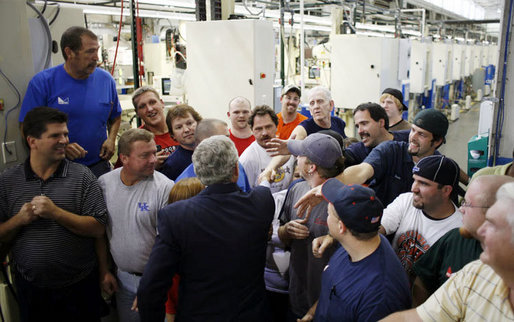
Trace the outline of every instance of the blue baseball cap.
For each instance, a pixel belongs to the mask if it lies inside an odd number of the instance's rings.
[[[375,193],[372,189],[359,185],[345,185],[335,178],[330,178],[322,186],[322,194],[325,200],[333,204],[338,216],[347,227],[356,232],[363,233],[375,232],[379,229],[384,207],[380,200],[376,197]]]

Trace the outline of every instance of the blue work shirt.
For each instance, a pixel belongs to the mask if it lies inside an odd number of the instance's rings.
[[[372,147],[366,147],[363,142],[358,142],[353,144],[346,148],[344,152],[345,158],[345,165],[346,167],[362,163],[372,150]],[[400,130],[402,131],[390,132],[393,136],[393,141],[409,142],[408,141],[410,130]]]
[[[245,192],[249,192],[251,189],[246,173],[241,163],[239,162],[238,161],[239,169],[239,174],[237,182],[237,184],[241,189],[241,190]],[[197,176],[194,170],[194,166],[192,163],[177,177],[176,182],[180,181],[181,179],[193,177],[197,177]]]

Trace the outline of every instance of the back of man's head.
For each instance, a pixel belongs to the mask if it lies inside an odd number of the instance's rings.
[[[154,139],[154,134],[151,132],[144,129],[133,128],[124,132],[121,136],[118,142],[118,154],[129,155],[132,151],[132,143],[138,141],[149,142]]]
[[[65,61],[67,60],[67,56],[65,52],[65,48],[67,47],[74,51],[79,51],[82,47],[82,36],[84,35],[92,39],[97,40],[97,36],[90,30],[86,28],[79,26],[72,26],[65,31],[61,36],[60,45],[62,54]]]
[[[370,102],[366,103],[363,103],[359,105],[354,109],[353,113],[354,117],[356,113],[360,111],[368,111],[368,112],[370,116],[375,122],[379,122],[382,118],[384,121],[384,126],[385,130],[389,130],[389,121],[388,117],[384,108],[378,104]]]
[[[193,154],[192,159],[196,175],[204,185],[208,186],[208,185],[220,183],[229,183],[237,181],[236,170],[238,166],[238,154],[234,144],[229,138],[224,135],[215,135],[203,140],[196,148]]]
[[[30,136],[36,138],[40,138],[43,133],[47,130],[47,125],[54,123],[62,124],[63,123],[67,123],[68,119],[67,114],[58,110],[54,108],[48,107],[36,107],[28,112],[25,117],[23,123],[23,135],[25,144],[27,144],[26,139]]]
[[[197,125],[195,132],[195,144],[196,146],[206,139],[212,136],[217,135],[228,135],[228,127],[227,123],[218,119],[209,118],[207,119],[202,119]]]

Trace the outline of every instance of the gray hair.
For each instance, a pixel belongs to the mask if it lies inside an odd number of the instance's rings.
[[[216,135],[202,141],[196,148],[193,154],[192,159],[196,175],[204,185],[208,186],[209,185],[219,183],[230,183],[234,174],[234,167],[238,167],[238,154],[234,144],[230,139],[223,135]]]
[[[310,102],[310,96],[316,92],[321,92],[327,101],[331,101],[332,99],[331,93],[329,89],[325,87],[321,86],[317,86],[310,89],[308,97]]]
[[[132,151],[132,143],[138,141],[149,142],[154,139],[154,134],[151,132],[144,129],[133,128],[124,132],[121,136],[118,142],[118,154],[129,155]]]
[[[151,92],[154,93],[157,99],[160,99],[160,96],[156,89],[152,88],[154,87],[146,86],[142,86],[134,91],[132,95],[132,103],[137,113],[136,99],[143,94],[147,92]]]
[[[514,203],[514,182],[510,182],[502,185],[498,190],[496,195],[497,201],[501,200],[502,199],[508,199],[509,201]],[[514,246],[514,213],[507,212],[505,216],[507,222],[511,228],[512,232],[511,239],[511,244],[513,244]],[[512,211],[512,209],[509,210]]]

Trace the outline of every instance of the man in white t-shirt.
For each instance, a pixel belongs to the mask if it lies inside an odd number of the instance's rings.
[[[117,268],[116,274],[118,287],[106,267],[106,251],[100,264],[102,288],[108,293],[116,291],[117,308],[120,321],[139,322],[139,314],[135,311],[131,310],[143,271],[148,260],[157,234],[157,212],[168,204],[169,195],[174,183],[163,174],[154,170],[157,160],[156,153],[157,151],[153,133],[143,129],[130,129],[122,134],[118,143],[119,155],[123,166],[100,177],[99,182],[104,194],[109,214],[109,220],[106,230],[110,251]]]
[[[441,237],[447,232],[462,225],[462,215],[451,200],[451,196],[456,193],[460,168],[455,161],[442,155],[433,155],[421,159],[413,169],[413,182],[411,192],[401,194],[385,209],[381,224],[380,232],[387,235],[394,234],[392,245],[406,271],[412,279],[412,267],[415,261],[422,255]]]
[[[248,178],[249,183],[252,188],[258,185],[258,179],[260,174],[266,167],[272,159],[270,155],[266,152],[266,145],[270,140],[276,136],[278,118],[274,111],[269,107],[265,105],[261,105],[256,107],[252,112],[248,122],[256,140],[248,146],[241,156],[240,161],[244,168]],[[294,170],[294,157],[290,156],[288,161],[276,170],[275,175],[271,178],[270,185],[271,192],[274,193],[288,188],[292,178]]]

